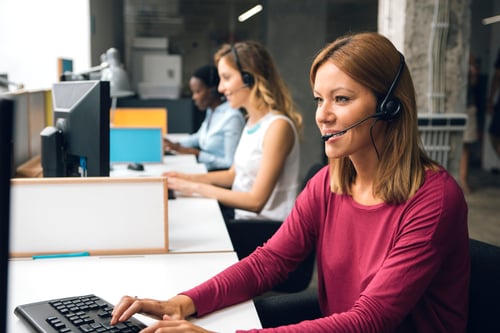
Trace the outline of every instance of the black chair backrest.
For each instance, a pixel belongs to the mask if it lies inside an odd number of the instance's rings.
[[[469,292],[470,301],[469,304],[469,316],[467,332],[473,333],[482,332],[500,332],[500,247],[473,239],[470,239],[471,270],[471,276]]]
[[[0,97],[0,190],[0,332],[5,332],[6,330],[8,283],[8,268],[9,246],[9,239],[10,221],[9,217],[10,207],[10,183],[12,163],[13,135],[13,125],[14,101]]]

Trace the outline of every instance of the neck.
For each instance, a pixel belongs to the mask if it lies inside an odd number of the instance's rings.
[[[209,104],[209,107],[213,110],[215,110],[218,106],[222,104],[222,102],[220,100],[214,99],[214,101]]]
[[[270,112],[270,110],[266,108],[247,108],[248,120],[247,122],[250,126],[255,124],[266,115]]]

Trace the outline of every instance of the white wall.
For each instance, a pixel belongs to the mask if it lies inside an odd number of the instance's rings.
[[[85,70],[90,67],[90,42],[91,26],[89,8],[89,0],[0,0],[0,73],[7,73],[10,81],[24,84],[26,89],[45,89],[50,88],[54,82],[58,81],[57,72],[57,57],[64,57],[73,59],[73,68],[76,72]]]

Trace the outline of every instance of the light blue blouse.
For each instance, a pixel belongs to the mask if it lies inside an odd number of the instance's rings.
[[[224,102],[213,110],[211,108],[207,109],[205,118],[197,132],[179,141],[182,146],[196,148],[200,150],[198,157],[198,162],[206,164],[207,170],[226,169],[232,165],[235,151],[239,141],[245,122],[244,116],[240,110],[231,108],[229,102]]]

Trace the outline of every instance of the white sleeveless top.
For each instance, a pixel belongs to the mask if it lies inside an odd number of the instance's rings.
[[[294,132],[294,143],[292,148],[284,163],[284,167],[272,192],[262,211],[258,214],[253,212],[239,209],[235,209],[235,219],[261,219],[284,220],[290,212],[294,204],[298,190],[298,181],[300,162],[300,148],[297,131],[292,121],[287,117],[281,114],[275,112],[271,112],[266,115],[250,128],[246,125],[244,129],[234,156],[235,176],[232,187],[232,191],[246,192],[250,191],[254,183],[261,164],[263,152],[263,139],[271,123],[277,119],[284,119],[288,121],[292,127]]]

